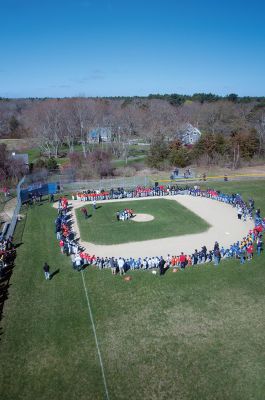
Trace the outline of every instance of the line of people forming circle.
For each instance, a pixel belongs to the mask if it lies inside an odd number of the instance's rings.
[[[181,252],[177,255],[169,255],[165,258],[161,256],[153,257],[141,257],[137,258],[131,257],[127,258],[101,257],[87,253],[79,244],[75,234],[72,229],[71,212],[71,208],[66,197],[60,197],[58,201],[58,215],[55,221],[55,229],[56,235],[62,254],[65,254],[71,258],[73,269],[79,271],[90,265],[94,265],[101,269],[110,268],[113,274],[118,274],[122,275],[129,270],[159,270],[160,275],[163,275],[167,269],[172,268],[174,272],[179,270],[183,270],[188,266],[195,266],[201,264],[212,262],[217,266],[222,259],[232,258],[239,259],[241,264],[252,260],[255,252],[259,257],[263,249],[262,233],[265,228],[265,218],[262,218],[260,209],[255,209],[255,203],[252,198],[245,202],[239,194],[226,194],[216,190],[211,189],[203,190],[197,185],[190,187],[186,186],[185,188],[176,185],[172,186],[161,186],[152,188],[138,187],[132,190],[126,191],[123,188],[113,189],[108,192],[104,191],[99,192],[83,191],[72,195],[72,200],[93,201],[92,206],[96,211],[96,205],[95,194],[99,200],[103,200],[153,196],[180,195],[186,194],[187,195],[204,197],[223,202],[235,207],[238,219],[253,220],[253,229],[249,231],[243,239],[231,244],[229,247],[220,246],[218,242],[215,242],[213,248],[209,250],[203,245],[200,250],[196,249],[192,254],[185,254]],[[121,213],[132,211],[126,209]],[[120,211],[119,215],[116,219],[120,218]]]

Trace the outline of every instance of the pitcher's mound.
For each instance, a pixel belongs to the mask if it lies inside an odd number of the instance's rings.
[[[148,214],[137,214],[133,217],[133,221],[140,222],[147,222],[152,220],[155,218],[152,215]]]

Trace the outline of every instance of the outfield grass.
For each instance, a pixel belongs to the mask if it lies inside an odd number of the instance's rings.
[[[263,400],[265,391],[264,371],[265,367],[264,337],[265,325],[265,270],[264,266],[265,256],[260,257],[242,267],[237,260],[222,262],[217,269],[212,265],[193,267],[177,273],[168,272],[161,278],[148,272],[139,271],[131,272],[132,281],[124,282],[120,276],[112,277],[110,271],[101,271],[91,267],[83,272],[94,319],[104,366],[110,400],[138,399],[157,400],[165,399],[202,400]],[[0,345],[0,398],[4,400],[104,399],[104,387],[81,274],[71,270],[70,260],[60,254],[57,242],[54,237],[54,219],[57,212],[47,204],[29,210],[25,224],[19,223],[16,235],[18,241],[22,240],[9,288],[9,298],[5,304]],[[225,184],[226,191],[245,193],[254,197],[258,206],[265,210],[265,185],[260,182]],[[53,271],[60,268],[60,272],[50,281],[45,281],[42,269],[43,261],[48,261]]]
[[[174,200],[157,199],[151,200],[141,200],[127,201],[115,203],[100,203],[97,210],[93,211],[92,205],[87,206],[90,218],[85,219],[81,211],[82,207],[76,210],[77,217],[82,240],[98,244],[115,244],[155,239],[202,232],[209,228],[209,224],[186,208],[181,205]],[[136,214],[141,213],[154,215],[154,220],[142,223],[136,222],[132,220],[122,221],[117,221],[116,216],[116,212],[127,208],[132,209]]]
[[[53,222],[56,212],[48,206],[44,205],[35,209],[29,210],[22,239],[22,244],[18,249],[18,255],[10,289],[10,300],[5,304],[3,324],[3,334],[1,338],[0,383],[0,398],[4,400],[33,399],[103,399],[103,388],[92,329],[88,319],[87,304],[80,275],[72,272],[69,260],[63,257],[58,250],[58,244],[54,239]],[[45,281],[42,266],[46,260],[53,271],[60,269],[51,281]],[[21,229],[19,224],[17,235],[21,238]]]

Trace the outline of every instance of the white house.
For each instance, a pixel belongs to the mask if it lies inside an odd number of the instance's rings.
[[[25,167],[25,168],[28,172],[29,166],[29,157],[27,153],[23,154],[17,154],[14,152],[12,152],[11,157],[11,159],[15,160],[21,163],[21,166]]]
[[[88,132],[88,142],[92,143],[109,142],[111,141],[112,133],[110,128],[106,127],[98,127]]]
[[[199,129],[193,126],[192,124],[188,123],[184,125],[181,128],[178,133],[180,137],[183,144],[186,145],[192,145],[196,143],[200,138],[201,137],[201,133]]]

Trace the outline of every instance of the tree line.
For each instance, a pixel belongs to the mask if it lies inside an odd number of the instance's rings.
[[[240,167],[242,162],[251,160],[256,157],[264,156],[264,149],[261,149],[259,137],[254,129],[250,131],[235,132],[228,136],[225,136],[219,133],[203,133],[198,141],[192,146],[186,146],[182,144],[181,140],[168,141],[163,137],[156,137],[149,150],[147,160],[149,166],[153,168],[164,169],[173,166],[182,168],[194,164],[207,166],[212,165],[226,166],[234,169]]]
[[[161,154],[166,154],[172,165],[185,165],[189,162],[214,163],[228,163],[234,167],[238,167],[241,161],[256,157],[264,158],[265,148],[265,97],[240,97],[233,93],[223,97],[208,93],[196,93],[192,96],[186,95],[172,94],[168,95],[152,94],[147,97],[85,98],[43,99],[0,99],[0,138],[27,138],[29,143],[33,141],[39,148],[42,155],[48,159],[57,158],[66,151],[73,165],[79,165],[81,161],[90,167],[95,164],[96,157],[107,160],[112,157],[127,160],[131,142],[144,142],[151,145],[148,160],[149,165],[160,166],[164,163],[149,160],[159,158]],[[108,154],[97,154],[98,148],[92,148],[89,138],[89,131],[100,127],[109,128],[111,132],[111,139],[108,146]],[[178,145],[183,129],[188,122],[199,129],[203,134],[198,144],[191,149]],[[152,153],[154,148],[158,148],[159,140],[163,150],[156,155]],[[102,161],[105,166],[102,171],[110,170],[110,164]],[[81,147],[81,153],[75,154],[76,145]],[[102,169],[97,165],[96,170]]]

